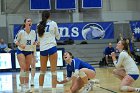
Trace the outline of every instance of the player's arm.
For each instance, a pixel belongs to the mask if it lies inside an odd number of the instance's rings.
[[[71,77],[69,77],[65,78],[65,79],[61,81],[57,81],[58,84],[63,84],[69,82],[71,79]]]
[[[21,31],[19,31],[14,40],[14,42],[15,44],[23,49],[25,48],[25,45],[19,43],[19,42],[21,39]]]
[[[59,40],[60,38],[60,34],[58,30],[58,27],[56,23],[54,23],[54,31],[56,39]]]
[[[72,71],[69,71],[67,66],[67,76],[64,80],[60,81],[57,81],[58,84],[63,84],[71,80],[72,75]]]
[[[122,64],[122,62],[123,62],[125,57],[125,53],[123,52],[120,53],[118,60],[116,58],[115,52],[112,52],[111,54],[113,61],[114,64],[116,68],[120,68]]]

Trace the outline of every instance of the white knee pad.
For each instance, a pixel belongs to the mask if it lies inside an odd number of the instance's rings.
[[[40,75],[45,75],[46,71],[40,71]]]
[[[77,68],[73,74],[74,77],[79,77],[79,74],[80,72]]]
[[[26,77],[26,72],[24,71],[20,71],[20,77]]]
[[[124,92],[127,92],[128,90],[128,86],[121,86],[120,90]]]
[[[82,78],[87,76],[85,72],[81,71],[79,73],[79,77],[81,77]]]
[[[54,71],[50,73],[53,73],[51,74],[56,76],[58,74],[56,73],[58,72]]]

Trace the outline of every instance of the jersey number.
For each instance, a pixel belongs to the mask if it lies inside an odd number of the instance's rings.
[[[47,25],[46,26],[46,32],[49,32],[49,27],[51,26]]]
[[[26,46],[27,45],[31,45],[31,40],[27,40]]]

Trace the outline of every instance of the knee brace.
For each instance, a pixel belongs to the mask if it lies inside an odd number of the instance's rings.
[[[128,90],[128,86],[121,86],[120,90],[124,92],[127,92]]]
[[[26,71],[25,73],[25,77],[29,77],[29,71]]]
[[[20,77],[26,77],[26,72],[24,71],[20,71]]]
[[[79,72],[80,72],[77,68],[73,74],[74,77],[79,77]]]
[[[46,71],[40,71],[40,75],[45,75]]]
[[[87,76],[85,72],[81,71],[79,71],[79,77],[81,77],[82,78]]]
[[[50,73],[53,73],[51,74],[56,76],[58,74],[56,73],[58,72],[54,71]]]

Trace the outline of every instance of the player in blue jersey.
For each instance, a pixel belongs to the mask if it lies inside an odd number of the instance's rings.
[[[58,81],[58,84],[62,84],[67,82],[71,80],[72,80],[72,84],[70,88],[70,90],[72,93],[76,93],[83,87],[84,87],[84,91],[83,89],[82,93],[87,93],[91,90],[92,84],[90,83],[90,79],[91,79],[95,78],[96,74],[96,72],[94,68],[94,67],[87,63],[83,61],[78,58],[74,58],[72,54],[73,53],[67,52],[65,52],[63,57],[65,61],[68,65],[67,66],[67,78],[62,81]]]
[[[38,33],[38,39],[40,46],[40,62],[41,66],[40,69],[39,84],[39,92],[42,93],[43,93],[43,90],[44,78],[47,66],[47,62],[49,59],[51,67],[52,79],[52,93],[56,93],[57,76],[56,70],[57,64],[57,49],[56,45],[57,47],[56,39],[58,40],[60,39],[60,35],[58,31],[58,28],[57,23],[51,20],[50,19],[50,12],[46,11],[43,11],[42,14],[42,20],[38,25],[37,29]]]
[[[15,39],[14,41],[17,46],[18,46],[17,51],[17,57],[20,67],[20,78],[21,92],[25,92],[29,90],[29,70],[33,56],[33,54],[32,56],[34,50],[33,46],[35,45],[36,35],[35,31],[31,29],[32,21],[30,18],[28,18],[24,20],[24,24],[21,30],[19,30],[18,34],[17,34]],[[24,89],[25,87],[25,91]]]

